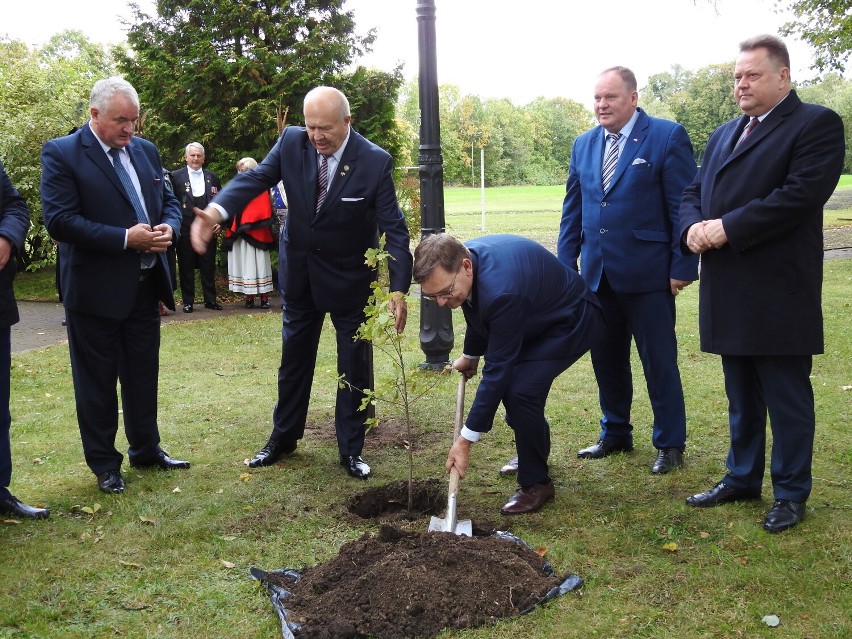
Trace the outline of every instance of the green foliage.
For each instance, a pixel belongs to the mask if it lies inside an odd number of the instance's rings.
[[[775,5],[785,7],[796,16],[796,20],[786,23],[780,30],[781,34],[786,36],[793,35],[809,44],[814,49],[814,62],[812,67],[821,73],[834,71],[843,73],[852,47],[852,3],[848,0],[775,0]]]
[[[295,0],[284,3],[273,0],[159,0],[156,15],[148,15],[136,7],[127,38],[132,50],[118,56],[121,68],[139,92],[146,114],[143,133],[159,146],[167,165],[179,163],[186,143],[195,139],[207,147],[208,168],[221,175],[229,175],[235,158],[247,155],[263,158],[286,122],[301,123],[303,96],[314,86],[339,82],[351,89],[364,82],[351,98],[360,109],[353,114],[368,129],[386,127],[387,133],[374,141],[395,144],[384,99],[392,106],[395,99],[394,83],[399,87],[398,73],[389,74],[358,69],[349,77],[340,73],[345,66],[369,48],[374,36],[357,37],[352,13],[342,10],[343,0]]]
[[[42,48],[31,48],[22,42],[0,39],[0,108],[0,156],[10,177],[28,204],[32,221],[22,255],[22,268],[35,269],[54,262],[55,249],[43,225],[41,210],[40,187],[41,170],[40,153],[44,141],[67,134],[71,129],[84,123],[88,116],[88,97],[94,81],[113,73],[107,52],[99,45],[91,43],[80,31],[66,31],[52,37]]]

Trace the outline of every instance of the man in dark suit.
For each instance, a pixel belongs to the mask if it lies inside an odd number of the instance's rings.
[[[514,430],[517,454],[519,490],[500,510],[505,515],[530,513],[538,510],[556,495],[548,470],[551,432],[543,411],[553,380],[588,350],[603,324],[598,301],[576,272],[559,263],[554,255],[530,239],[511,235],[486,236],[464,243],[445,233],[425,237],[415,250],[414,280],[421,285],[422,294],[442,306],[462,309],[467,324],[462,355],[452,365],[469,379],[477,372],[480,356],[486,358],[483,376],[461,433],[448,454],[447,471],[455,466],[463,478],[469,462],[471,443],[479,440],[482,433],[490,432],[499,403],[505,406],[507,424]]]
[[[172,459],[160,448],[157,414],[160,330],[159,299],[174,311],[174,302],[166,252],[180,228],[180,210],[176,198],[164,185],[160,155],[152,143],[133,136],[139,115],[139,99],[134,87],[119,77],[96,81],[90,97],[90,121],[73,134],[46,142],[43,148],[41,189],[45,226],[52,237],[60,243],[62,286],[78,420],[86,462],[98,479],[99,489],[110,494],[123,492],[125,485],[120,471],[123,455],[114,447],[118,426],[117,381],[121,383],[122,410],[130,464],[135,467],[188,468],[190,463]]]
[[[215,225],[244,208],[252,198],[282,182],[288,198],[288,213],[284,234],[284,297],[282,358],[278,376],[278,400],[273,415],[274,429],[267,443],[247,464],[252,467],[269,465],[296,449],[297,441],[303,437],[318,346],[325,315],[329,312],[337,334],[338,370],[345,382],[337,392],[335,423],[341,464],[353,478],[367,478],[372,470],[361,458],[365,432],[366,410],[360,409],[362,390],[370,386],[372,354],[369,343],[352,339],[365,317],[364,311],[376,273],[365,264],[365,250],[378,246],[379,233],[386,235],[386,248],[394,258],[389,261],[390,290],[395,292],[391,306],[399,332],[404,328],[407,310],[404,297],[410,286],[412,262],[407,228],[396,198],[390,155],[351,129],[349,102],[338,89],[320,86],[307,93],[304,102],[305,127],[287,127],[263,162],[255,169],[238,174],[207,209],[200,211],[191,231],[194,249],[204,251]]]
[[[193,313],[195,290],[195,268],[199,269],[202,288],[204,307],[211,310],[223,310],[216,300],[215,279],[216,240],[215,233],[208,244],[204,253],[197,252],[193,249],[190,236],[190,229],[195,216],[194,208],[205,208],[222,187],[217,174],[202,167],[205,161],[205,149],[199,142],[191,142],[186,146],[185,153],[186,166],[171,172],[171,181],[173,189],[181,204],[182,217],[180,235],[176,243],[177,262],[184,313]]]
[[[725,477],[708,491],[686,498],[689,505],[701,507],[760,497],[765,466],[766,422],[768,412],[773,436],[770,468],[775,500],[763,523],[768,532],[781,532],[801,522],[812,485],[811,471],[815,425],[814,395],[810,380],[813,356],[824,351],[821,297],[823,258],[823,206],[835,188],[844,164],[844,128],[839,116],[826,107],[803,103],[791,88],[789,54],[783,41],[769,34],[742,41],[735,67],[735,98],[745,115],[720,126],[710,137],[700,172],[685,191],[680,214],[684,250],[701,255],[701,282],[699,294],[699,325],[702,351],[721,354],[728,402],[731,440]]]
[[[601,458],[616,452],[633,450],[633,427],[630,418],[633,390],[630,356],[631,339],[635,340],[642,365],[654,417],[652,442],[658,452],[650,470],[657,475],[681,466],[686,440],[686,418],[683,391],[677,360],[675,295],[697,277],[697,257],[680,253],[678,212],[684,187],[693,179],[696,169],[691,144],[683,125],[650,116],[637,107],[638,92],[635,74],[625,67],[613,67],[602,72],[595,87],[594,108],[600,125],[576,138],[572,151],[558,242],[558,258],[576,271],[579,256],[581,275],[603,304],[607,327],[600,341],[590,349],[603,413],[598,443],[577,452],[580,458]]]
[[[11,480],[12,467],[10,433],[11,421],[10,407],[11,326],[19,321],[18,309],[14,295],[13,282],[16,271],[15,255],[23,246],[30,220],[30,212],[24,200],[12,183],[0,161],[0,514],[35,519],[47,518],[50,510],[25,504],[10,493],[9,488]]]

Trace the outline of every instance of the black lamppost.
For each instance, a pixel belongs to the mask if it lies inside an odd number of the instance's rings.
[[[421,221],[421,239],[431,234],[444,232],[445,226],[443,187],[443,159],[441,154],[435,30],[435,9],[434,0],[418,0],[416,9],[418,25],[420,128],[419,162]],[[421,297],[420,330],[420,343],[426,359],[420,366],[424,368],[442,369],[448,362],[454,339],[450,308],[438,306],[434,301]]]

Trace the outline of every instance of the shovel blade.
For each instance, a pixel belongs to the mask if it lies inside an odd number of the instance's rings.
[[[446,519],[432,516],[429,525],[428,532],[449,532],[460,535],[472,537],[472,524],[471,520],[465,520],[457,521],[455,525],[454,530],[450,530],[450,526]]]

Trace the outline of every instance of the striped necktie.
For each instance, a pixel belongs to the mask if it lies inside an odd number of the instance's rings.
[[[318,177],[316,199],[316,206],[315,213],[319,212],[326,198],[328,187],[328,156],[320,153],[320,165]]]
[[[602,184],[604,191],[608,190],[612,178],[618,161],[619,151],[619,146],[618,144],[621,134],[608,133],[606,137],[608,141],[608,147],[602,170]]]
[[[752,117],[747,125],[744,129],[735,146],[735,149],[740,144],[747,138],[760,122],[757,117]]]
[[[133,206],[136,216],[138,222],[146,225],[150,224],[141,202],[139,195],[135,187],[129,174],[122,164],[120,154],[120,149],[115,148],[111,148],[108,153],[113,158],[113,166],[123,186],[125,191]],[[143,268],[150,268],[154,265],[156,258],[155,254],[143,253],[141,259]]]

